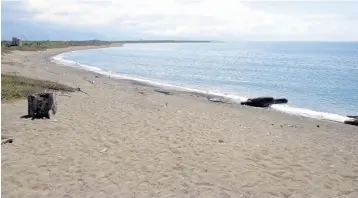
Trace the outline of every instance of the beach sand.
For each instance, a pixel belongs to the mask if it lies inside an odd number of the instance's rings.
[[[78,92],[69,95],[58,93],[58,112],[54,119],[23,119],[19,117],[27,114],[27,100],[22,100],[8,104],[2,104],[2,134],[13,137],[15,142],[2,145],[2,197],[260,197],[288,197],[292,198],[305,197],[358,197],[358,128],[354,126],[284,114],[276,111],[222,103],[214,103],[199,95],[172,91],[173,95],[167,95],[155,92],[153,87],[127,80],[115,80],[102,75],[98,78],[91,72],[54,64],[47,60],[50,56],[67,51],[86,49],[86,46],[77,48],[53,49],[41,52],[23,52],[17,51],[2,57],[2,73],[16,72],[17,74],[35,78],[55,81],[80,88],[90,95]],[[93,84],[87,80],[95,80]]]

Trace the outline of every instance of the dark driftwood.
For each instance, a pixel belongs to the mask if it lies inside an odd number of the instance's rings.
[[[77,90],[77,91],[87,94],[85,95],[90,95],[88,93],[83,91],[84,90],[80,90],[82,89],[78,87]]]
[[[37,94],[32,94],[28,96],[28,116],[34,118],[40,118],[45,117],[50,118],[50,112],[51,110],[52,114],[56,114],[57,110],[57,104],[56,100],[55,93],[35,93]]]
[[[243,105],[245,105],[257,107],[268,107],[273,104],[274,104],[274,98],[270,97],[260,97],[256,98],[252,98],[247,100],[248,101],[242,102],[240,103]]]
[[[12,138],[5,136],[1,135],[1,140],[2,140],[1,144],[12,143],[13,143],[13,138]]]
[[[274,100],[274,104],[284,104],[288,103],[288,100],[284,98],[280,98],[282,99],[276,99]]]
[[[259,97],[257,98],[253,98],[249,99],[246,101],[245,102],[241,102],[242,105],[245,105],[257,107],[268,107],[272,105],[273,104],[284,104],[288,102],[288,100],[284,98],[279,99],[275,99],[272,97]]]
[[[358,116],[352,116],[348,115],[347,117],[355,119],[358,119]]]
[[[167,95],[170,95],[170,92],[168,91],[155,89],[154,91],[160,93]]]
[[[358,126],[358,118],[353,118],[355,119],[349,120],[344,121],[345,124],[348,124]]]

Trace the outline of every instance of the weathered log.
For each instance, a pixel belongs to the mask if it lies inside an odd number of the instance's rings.
[[[259,97],[257,98],[253,98],[249,99],[246,101],[245,102],[241,102],[242,105],[245,105],[257,107],[268,107],[272,105],[273,104],[284,104],[288,102],[288,100],[284,98],[279,99],[275,99],[272,97]]]
[[[247,101],[243,102],[240,103],[243,105],[245,105],[257,107],[268,107],[273,104],[274,104],[274,98],[270,97],[260,97],[256,98],[248,99]]]
[[[355,119],[358,119],[358,116],[354,116],[348,115],[347,117]]]
[[[172,94],[168,91],[156,89],[153,91],[167,95],[168,95]]]
[[[286,98],[282,98],[280,99],[276,99],[274,100],[274,104],[284,104],[288,103],[288,100]]]
[[[9,143],[13,143],[14,140],[12,140],[14,139],[6,136],[1,135],[1,141],[2,139],[1,144],[1,145],[4,144]]]
[[[344,121],[345,124],[348,124],[358,126],[358,118],[354,118],[356,119],[348,120]]]
[[[56,114],[57,110],[57,104],[56,100],[55,93],[35,93],[37,94],[32,94],[28,96],[28,116],[32,117],[33,118],[40,118],[45,117],[50,118],[50,111],[52,111],[52,114]]]

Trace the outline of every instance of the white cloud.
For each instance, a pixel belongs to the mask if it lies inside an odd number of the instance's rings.
[[[112,30],[120,29],[125,30],[135,31],[151,35],[166,36],[209,36],[224,37],[226,36],[259,39],[263,40],[269,37],[275,39],[283,38],[300,39],[309,39],[313,38],[322,39],[329,30],[329,37],[342,37],[343,33],[340,30],[355,31],[355,35],[358,35],[358,29],[350,26],[353,25],[346,22],[342,22],[343,16],[335,14],[307,13],[300,15],[293,15],[266,11],[249,6],[237,0],[127,0],[99,1],[95,2],[87,1],[75,1],[32,0],[22,1],[23,8],[34,13],[31,20],[83,27],[99,27],[108,28]]]

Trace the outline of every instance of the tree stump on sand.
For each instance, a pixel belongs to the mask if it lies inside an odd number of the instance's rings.
[[[35,93],[37,94],[32,94],[28,96],[28,116],[32,117],[33,118],[44,118],[42,117],[50,118],[51,114],[56,114],[57,110],[57,104],[56,100],[55,93]]]

